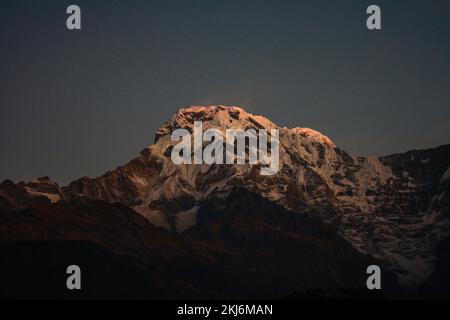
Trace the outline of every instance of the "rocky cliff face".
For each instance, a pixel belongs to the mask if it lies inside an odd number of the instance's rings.
[[[433,272],[436,247],[450,232],[449,184],[450,178],[450,145],[428,150],[415,151],[383,157],[354,158],[339,148],[327,137],[309,128],[283,128],[261,116],[255,116],[238,107],[210,106],[195,106],[181,109],[157,130],[154,144],[143,150],[138,157],[126,164],[97,178],[81,178],[62,188],[47,179],[42,179],[26,184],[17,184],[7,181],[0,185],[0,206],[6,210],[22,209],[46,197],[51,202],[73,203],[84,199],[118,202],[138,212],[154,225],[185,236],[208,234],[210,239],[223,236],[210,228],[205,210],[222,201],[247,203],[247,199],[239,197],[235,190],[244,190],[265,200],[259,209],[262,213],[268,205],[275,205],[287,211],[274,218],[270,225],[281,230],[277,219],[284,219],[283,214],[297,215],[306,219],[317,219],[331,228],[355,250],[380,261],[390,270],[396,273],[401,283],[410,287],[424,282]],[[210,128],[222,130],[231,128],[252,129],[279,129],[280,169],[275,176],[260,175],[259,165],[208,165],[204,164],[176,165],[171,161],[170,154],[175,142],[170,141],[173,129],[184,128],[192,133],[195,120],[203,121],[203,130]],[[253,221],[246,218],[240,225],[240,230]],[[219,217],[223,208],[214,206],[213,210]],[[258,214],[251,218],[258,222]]]

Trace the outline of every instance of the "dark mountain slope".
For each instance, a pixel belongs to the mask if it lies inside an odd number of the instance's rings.
[[[42,203],[34,204],[28,209],[0,215],[1,273],[7,277],[1,293],[7,297],[37,297],[45,282],[49,282],[42,297],[74,298],[196,298],[280,298],[295,292],[311,288],[329,289],[343,287],[365,287],[365,267],[375,261],[358,253],[332,229],[319,221],[314,221],[292,213],[258,195],[242,190],[237,190],[221,201],[202,204],[199,210],[198,223],[194,228],[181,234],[177,234],[155,227],[139,214],[124,206],[97,201],[78,202],[71,207],[61,204]],[[80,294],[65,291],[65,270],[69,264],[79,264],[87,276]],[[395,279],[387,274],[386,283],[395,284]]]

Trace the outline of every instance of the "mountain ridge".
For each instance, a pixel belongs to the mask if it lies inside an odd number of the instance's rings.
[[[210,203],[211,199],[226,199],[238,187],[255,194],[290,211],[303,216],[317,218],[336,229],[338,234],[360,253],[369,255],[382,262],[387,269],[397,274],[400,282],[405,286],[417,286],[424,282],[433,272],[436,249],[441,240],[450,235],[449,179],[443,179],[450,165],[450,144],[424,150],[416,150],[380,157],[353,157],[339,148],[327,137],[312,129],[279,127],[267,118],[250,114],[240,107],[212,106],[194,106],[181,109],[157,130],[154,144],[142,150],[139,156],[126,164],[93,179],[85,177],[74,181],[65,187],[60,187],[49,179],[42,179],[26,184],[7,181],[0,184],[0,208],[7,207],[9,200],[19,199],[15,209],[24,209],[35,200],[70,203],[80,199],[99,200],[111,203],[117,202],[133,209],[154,225],[179,234],[187,233],[197,225],[198,212],[204,203]],[[174,165],[170,159],[170,151],[174,144],[169,137],[173,129],[184,128],[192,132],[193,124],[197,119],[203,121],[203,128],[279,129],[280,133],[280,171],[271,178],[259,175],[258,165]]]

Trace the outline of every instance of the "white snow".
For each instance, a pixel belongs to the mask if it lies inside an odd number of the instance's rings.
[[[180,233],[190,228],[196,224],[197,210],[198,212],[199,206],[194,206],[194,207],[188,210],[179,212],[176,215],[176,231]]]
[[[315,130],[310,128],[297,127],[290,130],[295,133],[304,135],[311,139],[312,141],[317,142],[333,147],[335,147],[334,143],[330,138]]]
[[[382,184],[386,184],[389,179],[394,178],[393,174],[390,167],[382,164],[378,157],[370,156],[366,158],[361,171],[356,174],[357,179],[359,187],[359,195],[364,195],[367,188],[372,185],[375,178],[379,180]]]
[[[30,194],[34,196],[43,196],[49,199],[51,203],[56,203],[61,200],[62,200],[61,196],[58,194],[47,193],[45,192],[40,192],[32,189],[28,187],[25,187],[26,191]]]
[[[443,175],[441,179],[441,181],[444,181],[450,179],[450,168],[449,166]]]

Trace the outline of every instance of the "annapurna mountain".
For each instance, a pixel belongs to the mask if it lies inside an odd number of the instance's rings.
[[[0,238],[3,275],[15,275],[25,263],[53,260],[52,266],[43,266],[41,272],[50,276],[47,296],[62,297],[73,294],[60,289],[50,274],[59,264],[51,258],[58,254],[64,262],[69,252],[99,272],[91,280],[92,291],[84,292],[84,297],[213,298],[280,298],[311,290],[365,289],[366,267],[371,264],[379,264],[383,271],[384,287],[388,295],[406,296],[406,292],[421,296],[448,296],[448,278],[442,268],[450,263],[444,249],[450,235],[450,145],[380,157],[354,157],[336,146],[330,138],[312,129],[280,127],[265,117],[250,114],[240,107],[212,106],[194,106],[181,109],[157,130],[154,143],[142,151],[137,158],[97,178],[84,177],[62,187],[45,176],[26,183],[7,180],[0,184]],[[192,132],[196,120],[203,122],[203,130],[210,128],[225,130],[230,128],[279,130],[279,171],[273,176],[260,175],[259,165],[215,164],[173,164],[170,155],[175,142],[170,140],[174,129],[182,128]],[[8,277],[11,285],[3,289],[2,296],[21,297],[30,284],[24,280],[19,286]],[[104,285],[112,275],[124,280],[120,290]],[[40,293],[28,290],[29,297]]]

